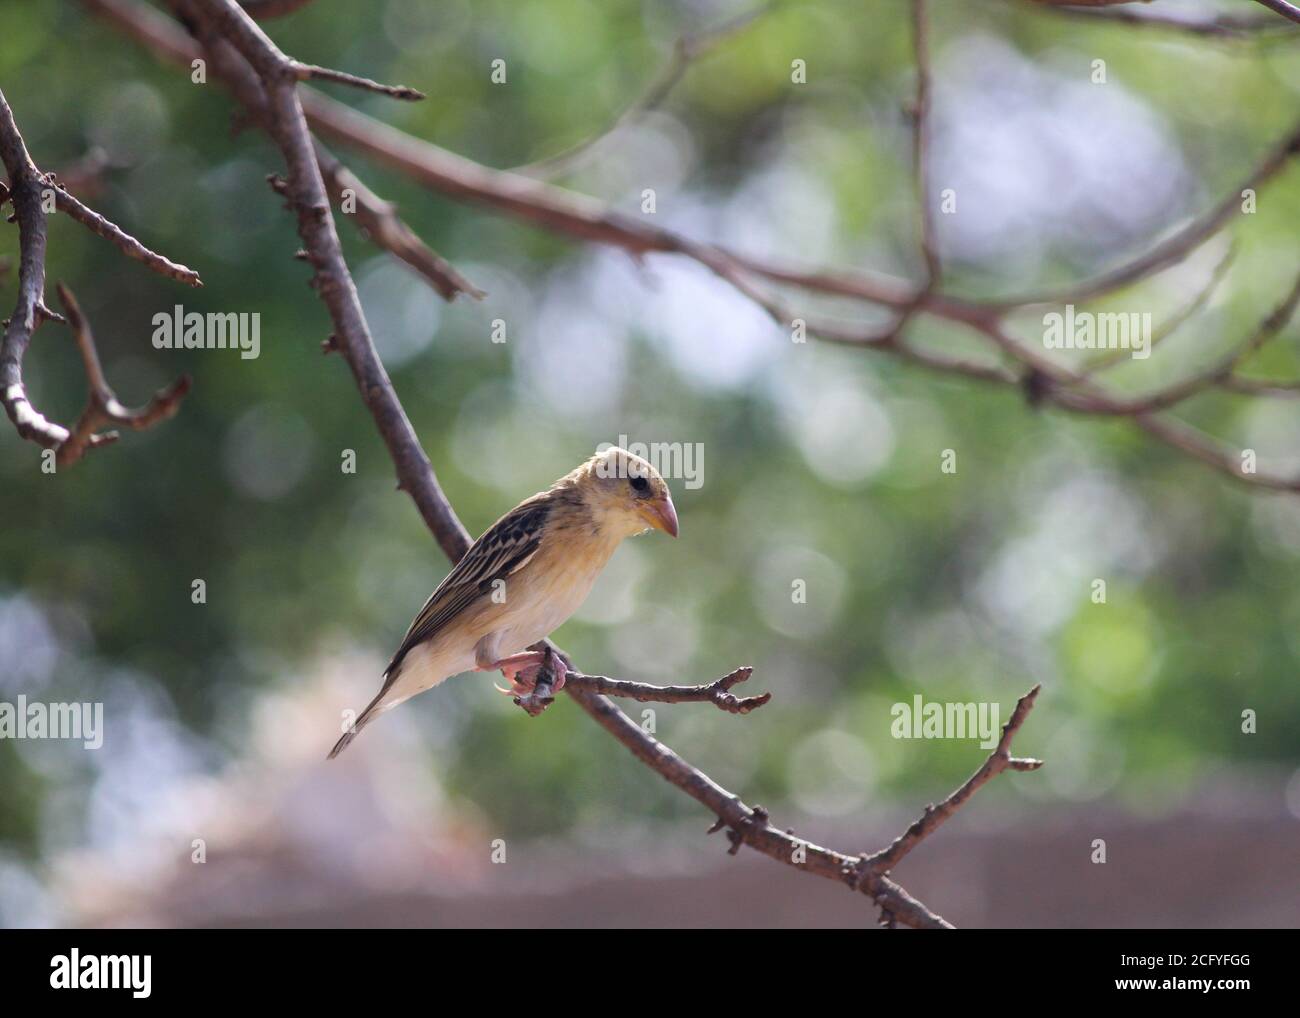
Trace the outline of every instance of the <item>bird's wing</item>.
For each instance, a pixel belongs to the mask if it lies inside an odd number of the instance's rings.
[[[492,589],[493,581],[506,577],[524,566],[538,550],[547,519],[553,504],[545,492],[525,501],[502,517],[479,537],[438,586],[413,621],[402,643],[385,672],[385,692],[394,680],[404,658],[414,647],[432,638]]]

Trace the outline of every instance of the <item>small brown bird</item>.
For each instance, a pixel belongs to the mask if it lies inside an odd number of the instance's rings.
[[[545,652],[525,650],[557,629],[582,604],[602,569],[624,538],[655,528],[677,537],[679,520],[666,483],[650,463],[616,446],[598,453],[545,490],[523,501],[484,532],[435,590],[413,622],[386,670],[382,689],[328,754],[332,760],[374,718],[417,694],[461,672],[501,670],[517,696],[533,690]],[[561,673],[554,688],[564,687]]]

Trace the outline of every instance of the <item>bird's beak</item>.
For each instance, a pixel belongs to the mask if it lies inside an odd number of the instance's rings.
[[[641,516],[651,527],[663,531],[676,539],[679,532],[679,523],[677,513],[670,496],[666,492],[662,497],[643,503]]]

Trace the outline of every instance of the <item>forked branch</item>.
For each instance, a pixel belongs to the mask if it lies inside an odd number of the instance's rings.
[[[90,403],[73,430],[49,420],[33,406],[27,394],[22,373],[23,362],[34,333],[44,321],[65,319],[47,308],[44,295],[46,278],[47,212],[52,207],[64,211],[93,232],[109,240],[127,256],[142,263],[162,275],[195,286],[202,285],[197,273],[156,253],[104,217],[77,200],[48,175],[41,172],[31,158],[8,102],[0,91],[0,155],[10,181],[0,192],[0,201],[11,200],[19,232],[20,261],[18,302],[0,341],[0,398],[20,437],[56,451],[57,465],[73,464],[87,449],[115,441],[116,432],[99,433],[98,429],[109,424],[140,430],[172,415],[189,386],[188,378],[180,380],[140,410],[130,410],[118,402],[104,379],[89,327],[69,291],[60,285],[60,294],[80,347],[90,388]]]
[[[88,404],[67,439],[57,448],[56,461],[59,466],[74,463],[89,448],[114,441],[119,437],[117,431],[99,432],[102,427],[119,427],[137,431],[146,429],[174,415],[191,385],[189,376],[183,376],[166,388],[160,391],[142,408],[130,408],[123,405],[107,382],[98,356],[90,326],[70,290],[61,283],[56,287],[80,351],[89,387]]]
[[[1019,699],[1011,715],[1004,725],[999,742],[984,764],[961,786],[939,804],[927,806],[922,816],[888,847],[866,858],[863,864],[865,869],[880,874],[888,873],[914,848],[961,808],[969,798],[985,784],[1005,770],[1030,771],[1041,767],[1044,763],[1039,759],[1013,757],[1010,752],[1012,742],[1031,710],[1041,689],[1041,685],[1036,685]]]

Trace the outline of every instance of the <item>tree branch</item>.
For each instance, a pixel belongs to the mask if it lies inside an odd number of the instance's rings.
[[[46,217],[42,197],[45,181],[29,154],[8,102],[0,90],[0,152],[9,180],[5,195],[14,206],[14,217],[18,225],[20,249],[17,304],[5,327],[3,339],[0,343],[0,394],[6,411],[20,436],[47,448],[56,448],[68,439],[68,430],[48,420],[33,407],[27,396],[22,375],[22,363],[34,333],[44,321],[54,317],[44,303],[46,242]]]
[[[732,855],[745,845],[797,870],[842,883],[867,896],[912,928],[950,929],[952,925],[915,899],[886,875],[862,871],[862,857],[840,853],[803,840],[771,824],[768,812],[762,806],[749,806],[634,723],[607,698],[576,687],[571,690],[566,686],[566,692],[599,724],[637,758],[674,786],[701,804],[718,818],[710,833],[727,828]]]
[[[1261,5],[1295,23],[1300,23],[1300,8],[1286,0],[1255,0]]]
[[[877,273],[797,269],[692,240],[673,232],[618,213],[594,200],[522,175],[493,170],[414,138],[306,88],[300,98],[308,119],[323,136],[352,147],[448,197],[482,203],[551,231],[618,247],[636,256],[652,253],[677,253],[705,265],[787,327],[796,316],[807,321],[809,333],[827,341],[888,353],[933,371],[1011,387],[1030,394],[1031,403],[1053,405],[1070,412],[1102,416],[1124,415],[1154,438],[1250,487],[1287,490],[1300,487],[1300,478],[1240,470],[1235,458],[1180,423],[1155,421],[1138,407],[1100,389],[1070,393],[1084,377],[1031,354],[1011,337],[1003,323],[1009,313],[1044,303],[1080,303],[1143,280],[1177,263],[1227,223],[1240,203],[1240,188],[1159,245],[1100,276],[1051,292],[981,300],[958,297]],[[792,311],[754,284],[757,279],[814,293],[847,298],[894,310],[899,317],[885,328],[827,321]],[[972,330],[989,341],[1011,366],[934,353],[901,341],[901,331],[912,319],[925,314]],[[156,25],[153,13],[126,0],[84,0],[160,51],[174,56],[179,46]],[[1282,172],[1300,145],[1299,123],[1253,169],[1242,186],[1259,188]],[[1232,386],[1206,379],[1205,388],[1255,395]]]
[[[314,0],[241,0],[241,5],[249,16],[256,20],[268,20],[284,16],[294,12],[308,5]]]
[[[1143,280],[1179,262],[1225,225],[1239,206],[1241,187],[1229,194],[1213,208],[1149,251],[1102,275],[1053,292],[975,301],[925,289],[903,281],[869,273],[794,269],[712,245],[702,245],[673,232],[625,217],[586,197],[525,177],[490,169],[409,136],[317,94],[307,91],[302,98],[308,117],[325,136],[358,149],[448,197],[484,203],[550,230],[622,248],[632,254],[673,253],[695,259],[762,306],[787,327],[795,317],[806,320],[811,335],[834,342],[847,342],[900,356],[933,370],[1018,386],[1040,369],[1008,335],[1001,321],[1011,312],[1046,303],[1081,303]],[[890,308],[908,317],[925,314],[971,329],[995,341],[997,349],[1019,362],[1022,371],[1008,373],[998,366],[927,353],[897,341],[904,319],[887,328],[837,327],[804,314],[795,314],[758,294],[752,276],[816,293],[860,300]],[[1282,172],[1300,146],[1299,123],[1253,169],[1241,186],[1259,188]],[[1195,452],[1182,440],[1170,440],[1181,427],[1154,427],[1129,412],[1136,425],[1170,446],[1218,469],[1228,460]],[[1300,478],[1231,469],[1222,471],[1238,482],[1260,488],[1289,489],[1300,486]],[[1066,400],[1061,407],[1076,413],[1107,414],[1108,399]],[[1053,385],[1041,397],[1048,402],[1058,402],[1059,389]]]
[[[309,130],[297,94],[297,78],[291,62],[232,0],[176,0],[176,7],[200,16],[200,40],[211,55],[219,42],[232,44],[260,77],[264,91],[269,128],[287,166],[288,196],[309,261],[315,270],[314,287],[330,313],[337,342],[396,465],[400,487],[410,495],[445,553],[454,560],[460,557],[469,544],[468,535],[450,507],[376,351],[352,278],[344,259]]]

